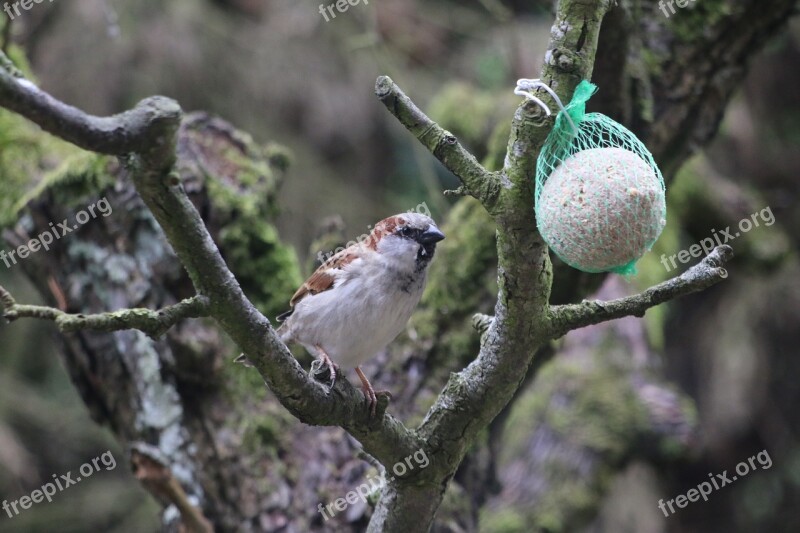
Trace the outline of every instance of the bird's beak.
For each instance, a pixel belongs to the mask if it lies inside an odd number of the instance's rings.
[[[426,231],[419,236],[418,242],[422,244],[427,244],[439,242],[445,238],[445,235],[434,225],[430,225]]]

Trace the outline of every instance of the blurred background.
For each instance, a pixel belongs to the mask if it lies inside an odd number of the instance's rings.
[[[444,507],[437,530],[503,532],[539,530],[613,532],[800,531],[800,384],[800,268],[797,251],[800,240],[800,25],[795,17],[766,25],[740,48],[726,43],[726,56],[703,44],[703,39],[731,42],[748,31],[748,3],[701,0],[667,18],[652,3],[620,2],[636,16],[611,15],[610,27],[639,36],[617,49],[618,36],[602,36],[595,81],[601,90],[589,106],[631,126],[650,145],[668,181],[668,227],[633,279],[577,275],[558,265],[553,299],[578,300],[596,292],[611,299],[672,277],[690,265],[668,273],[660,260],[768,208],[775,224],[758,226],[730,243],[736,254],[724,284],[648,312],[647,317],[576,331],[549,348],[548,362],[493,427],[454,482],[453,505]],[[430,116],[455,133],[487,166],[501,160],[511,115],[521,99],[512,94],[516,78],[538,75],[554,16],[550,2],[407,0],[362,1],[326,22],[315,2],[282,0],[59,1],[34,5],[7,28],[17,58],[26,57],[41,87],[63,101],[97,115],[118,113],[153,93],[174,97],[186,111],[203,111],[250,135],[249,142],[287,155],[278,185],[270,191],[270,220],[292,255],[287,287],[312,271],[316,253],[367,232],[378,219],[425,204],[438,221],[482,228],[453,240],[475,251],[469,276],[479,281],[460,309],[443,303],[451,286],[436,283],[466,252],[444,248],[423,309],[394,349],[404,376],[423,371],[429,379],[405,377],[397,408],[413,423],[425,411],[446,375],[474,358],[477,337],[455,338],[470,313],[492,311],[492,226],[466,201],[442,195],[458,183],[385,109],[374,95],[375,77],[388,73]],[[158,531],[160,505],[131,475],[125,443],[129,436],[93,406],[65,348],[53,325],[24,320],[0,327],[0,500],[13,500],[110,449],[119,464],[12,518],[0,513],[0,531]],[[339,431],[299,427],[283,414],[276,433],[292,431],[261,467],[274,470],[295,442],[339,439],[321,482],[293,469],[279,472],[292,496],[252,507],[250,531],[362,531],[370,512],[365,508],[326,524],[316,514],[316,505],[354,488],[369,466],[342,466],[355,448]],[[0,119],[0,207],[4,210],[5,247],[14,242],[15,224],[28,224],[10,208],[64,161],[60,150],[38,151],[35,163],[23,162],[11,150],[39,142],[40,132],[25,130],[3,110]],[[667,518],[657,506],[765,450],[773,462]],[[52,304],[54,296],[32,264],[0,269],[0,281],[20,302]],[[681,108],[704,75],[725,88]],[[399,386],[387,372],[380,385],[395,391]],[[222,349],[216,356],[226,364],[235,354]],[[685,71],[684,85],[666,83]],[[634,86],[652,91],[639,101]],[[327,496],[314,488],[331,482]],[[272,484],[254,497],[272,493]]]

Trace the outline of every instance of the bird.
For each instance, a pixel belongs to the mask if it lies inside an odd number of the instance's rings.
[[[276,318],[282,325],[276,330],[279,337],[285,344],[298,343],[321,361],[330,371],[330,387],[334,386],[339,366],[354,368],[360,380],[371,417],[375,415],[377,397],[371,384],[359,366],[386,347],[403,329],[420,300],[426,284],[428,269],[434,256],[436,246],[445,236],[430,217],[421,213],[409,212],[388,217],[376,223],[369,235],[337,253],[324,262],[296,291],[289,302],[290,309]]]

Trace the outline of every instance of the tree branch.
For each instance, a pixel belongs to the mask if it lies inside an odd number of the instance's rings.
[[[654,286],[637,295],[606,301],[585,301],[579,304],[552,306],[550,310],[549,325],[550,338],[559,338],[571,330],[627,316],[643,316],[647,309],[676,298],[706,289],[727,278],[727,272],[722,266],[734,256],[731,246],[723,245],[717,247],[701,262],[677,277]]]
[[[362,394],[346,380],[338,380],[333,391],[311,379],[276,335],[269,322],[252,304],[227,266],[199,214],[182,187],[179,176],[171,171],[176,158],[175,148],[176,134],[181,122],[181,110],[177,102],[163,97],[154,97],[144,100],[130,111],[106,118],[93,117],[76,108],[63,104],[24,79],[13,76],[0,65],[0,105],[25,116],[47,131],[82,148],[110,155],[133,155],[126,159],[137,191],[158,222],[198,293],[208,300],[207,310],[246,355],[285,408],[303,422],[313,425],[339,425],[361,442],[367,452],[389,467],[424,447],[426,443],[396,419],[385,413],[387,403],[379,402],[377,418],[371,418]],[[53,320],[53,309],[43,313]],[[71,326],[74,319],[62,319]],[[130,320],[138,311],[125,317]]]
[[[165,501],[174,506],[180,514],[181,522],[178,530],[188,533],[213,533],[214,529],[213,525],[203,514],[202,510],[192,503],[190,499],[168,465],[168,459],[163,457],[159,449],[144,442],[136,442],[131,445],[130,460],[134,476],[148,490],[159,500]]]
[[[611,6],[612,0],[598,0],[582,2],[561,0],[557,3],[556,15],[540,77],[546,83],[557,93],[562,102],[569,102],[575,88],[583,79],[591,79],[602,19]],[[551,129],[556,116],[547,117],[538,105],[527,99],[518,108],[513,119],[503,173],[518,188],[526,191],[530,190],[532,206],[532,192],[538,154]],[[553,110],[559,110],[555,100],[546,92],[537,90],[537,96]]]
[[[490,172],[480,165],[473,155],[462,146],[454,135],[442,128],[418,108],[388,76],[381,76],[377,78],[375,90],[379,99],[394,116],[449,170],[460,179],[469,194],[479,200],[489,213],[494,213],[501,186],[499,176],[495,173]]]
[[[209,316],[209,299],[198,295],[157,311],[146,309],[128,309],[112,312],[88,315],[66,313],[58,309],[42,306],[17,304],[13,297],[4,287],[0,286],[0,300],[4,308],[3,316],[10,322],[23,318],[33,318],[54,321],[61,332],[72,332],[85,329],[109,332],[133,329],[140,330],[155,339],[161,336],[181,320]]]
[[[511,400],[519,388],[539,347],[548,340],[547,331],[552,272],[547,248],[537,230],[533,209],[533,180],[537,156],[551,128],[552,119],[546,120],[535,105],[523,101],[514,115],[503,172],[491,175],[490,194],[485,194],[479,174],[460,175],[461,164],[475,159],[461,155],[462,147],[447,149],[447,133],[429,119],[387,78],[380,77],[375,90],[388,109],[441,161],[458,175],[464,184],[486,207],[497,223],[498,275],[498,296],[493,320],[484,334],[479,356],[461,372],[453,374],[417,431],[428,443],[437,460],[413,486],[389,483],[386,488],[370,523],[369,532],[385,531],[424,530],[430,526],[435,508],[441,500],[446,481],[453,475],[476,437]],[[577,83],[591,75],[601,20],[611,4],[608,0],[560,0],[542,77],[566,102]]]
[[[103,154],[120,156],[134,152],[152,161],[159,158],[164,162],[163,168],[174,163],[174,149],[170,158],[168,148],[154,143],[154,139],[169,137],[180,122],[181,108],[174,100],[159,96],[151,97],[141,101],[131,110],[109,117],[98,117],[89,115],[74,107],[65,104],[43,91],[16,71],[9,68],[10,60],[0,51],[0,106],[15,112],[37,124],[44,130],[81,148]]]

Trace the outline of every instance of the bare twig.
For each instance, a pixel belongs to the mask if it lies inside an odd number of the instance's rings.
[[[447,168],[460,179],[468,192],[482,203],[489,213],[494,212],[500,188],[500,181],[498,176],[482,167],[471,153],[464,148],[453,134],[443,129],[418,108],[388,76],[380,76],[376,82],[376,95],[392,114]]]
[[[85,329],[110,332],[132,329],[137,329],[154,338],[162,335],[181,320],[208,316],[209,302],[207,298],[202,296],[195,296],[157,311],[145,309],[128,309],[112,312],[88,315],[66,313],[58,309],[45,306],[25,305],[17,304],[13,297],[4,287],[0,286],[0,296],[4,309],[3,317],[10,322],[22,318],[34,318],[54,321],[62,332],[72,332]]]
[[[731,246],[724,245],[717,247],[701,262],[677,277],[654,286],[639,294],[609,301],[585,301],[579,304],[552,306],[550,310],[550,323],[549,334],[551,338],[559,338],[571,330],[627,316],[643,316],[647,309],[682,296],[701,291],[727,278],[727,272],[722,266],[734,256]]]
[[[174,476],[166,461],[157,448],[144,443],[133,443],[131,447],[131,465],[134,475],[157,499],[165,501],[175,506],[180,513],[183,528],[181,530],[190,533],[213,533],[214,529],[212,524],[203,514],[200,508],[192,504],[182,486]]]

